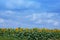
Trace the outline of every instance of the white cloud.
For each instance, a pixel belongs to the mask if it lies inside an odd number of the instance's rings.
[[[39,20],[34,23],[38,24],[42,24],[43,20],[39,19],[41,20]]]
[[[9,10],[5,11],[0,11],[0,15],[5,16],[11,16],[16,14],[16,12],[14,11]]]
[[[50,19],[48,20],[47,21],[48,24],[52,24],[54,26],[59,26],[59,21],[57,20]]]
[[[0,18],[0,23],[4,23],[4,19]]]
[[[37,2],[28,0],[7,0],[5,5],[6,5],[7,8],[13,9],[17,7],[18,8],[24,7],[27,8],[31,8],[29,7],[35,8],[39,8],[41,4]]]
[[[3,12],[9,14],[14,14],[16,12],[12,11],[8,11],[10,10]]]
[[[37,19],[37,18],[36,14],[32,14],[32,19],[31,20],[33,21]]]
[[[1,14],[5,14],[3,13],[7,14],[11,14],[15,13],[15,11],[7,10],[5,11],[0,11]]]
[[[55,20],[50,19],[46,21],[48,22],[46,23],[54,23]]]
[[[8,19],[10,20],[3,20],[5,21],[1,23],[2,29],[3,27],[6,28],[13,28],[21,26],[18,24],[21,24],[17,21],[12,20]]]
[[[31,15],[26,16],[26,18],[29,18],[29,21],[32,21],[37,24],[47,24],[56,25],[57,27],[58,23],[57,21],[59,20],[56,20],[52,17],[55,17],[59,14],[55,13],[34,13]]]
[[[57,22],[56,20],[53,24],[54,26],[58,26],[59,24],[58,20]]]
[[[33,15],[28,15],[24,18],[31,18],[29,20],[33,21],[36,20],[36,14],[31,14]]]
[[[40,19],[44,20],[49,19],[53,17],[57,16],[57,14],[51,13],[32,13],[31,15],[27,15],[26,18],[30,18],[31,21],[40,20]],[[50,21],[54,21],[52,20],[47,20]]]

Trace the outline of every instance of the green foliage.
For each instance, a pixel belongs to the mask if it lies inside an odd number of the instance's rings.
[[[55,29],[53,30],[43,29],[45,28],[41,29],[35,28],[31,29],[25,28],[27,29],[19,28],[13,29],[9,28],[11,29],[0,28],[0,40],[60,40],[60,30]]]

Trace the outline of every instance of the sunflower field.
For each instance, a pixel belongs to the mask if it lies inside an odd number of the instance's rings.
[[[0,40],[60,40],[60,30],[56,29],[51,29],[41,28],[43,29],[35,28],[30,29],[26,28],[14,28],[16,29],[8,28],[0,28]]]

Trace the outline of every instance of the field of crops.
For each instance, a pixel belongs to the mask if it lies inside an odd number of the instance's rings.
[[[26,29],[22,28],[18,28],[14,29],[10,28],[6,29],[8,28],[0,28],[0,40],[60,40],[60,30],[54,29],[55,30],[49,29],[44,29],[46,28],[41,29],[35,28],[31,29],[25,28]]]

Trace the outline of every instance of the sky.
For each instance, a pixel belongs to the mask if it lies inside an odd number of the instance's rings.
[[[60,29],[60,0],[0,0],[0,28],[15,28],[19,27],[26,28],[42,28],[55,29]]]

